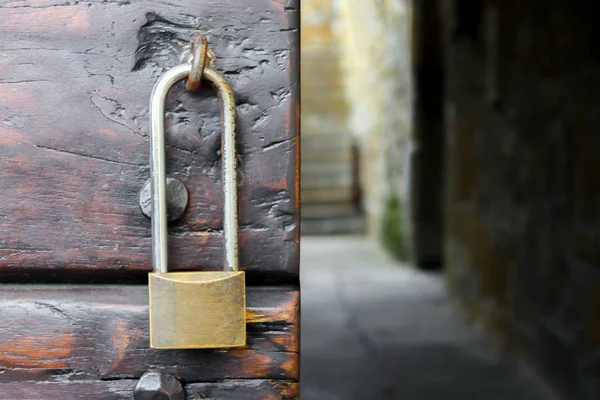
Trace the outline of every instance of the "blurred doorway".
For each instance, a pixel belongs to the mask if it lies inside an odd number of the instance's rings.
[[[364,228],[358,171],[359,155],[351,134],[348,121],[349,107],[346,98],[340,54],[340,43],[335,31],[336,11],[334,1],[310,0],[302,3],[302,65],[301,69],[302,83],[302,170],[301,174],[302,186],[301,192],[302,234],[364,233]]]

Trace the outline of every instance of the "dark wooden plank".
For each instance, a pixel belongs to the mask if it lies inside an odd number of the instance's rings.
[[[219,379],[250,379],[254,378],[296,380],[298,375],[299,294],[294,288],[253,287],[248,289],[248,347],[228,351],[220,350],[153,350],[149,348],[148,329],[147,286],[95,286],[11,285],[0,287],[0,313],[3,317],[3,327],[0,332],[0,382],[22,381],[53,381],[66,374],[77,376],[91,375],[97,379],[137,378],[148,370],[157,370],[175,375],[186,382],[213,381]]]
[[[227,380],[222,382],[204,383],[198,383],[186,385],[185,389],[189,400],[197,399],[216,400],[226,400],[241,399],[252,400],[299,399],[299,383],[291,381],[259,380]]]
[[[273,279],[294,281],[298,271],[298,141],[299,93],[298,82],[298,27],[299,5],[297,0],[247,0],[97,1],[65,2],[57,0],[2,1],[0,5],[0,210],[0,268],[4,274],[50,269],[56,274],[86,271],[150,270],[150,224],[138,208],[138,193],[148,176],[148,100],[153,85],[164,70],[176,64],[181,45],[189,41],[197,27],[205,31],[216,56],[216,67],[229,81],[237,99],[241,244],[241,265],[250,275],[272,274]],[[221,185],[219,151],[221,130],[218,100],[209,87],[192,96],[180,85],[173,89],[168,100],[168,174],[184,181],[190,193],[190,205],[184,218],[171,226],[171,248],[173,269],[220,268],[222,256]]]
[[[132,379],[122,380],[103,381],[97,380],[78,380],[70,374],[66,374],[58,377],[56,381],[42,381],[44,382],[26,381],[0,382],[0,398],[4,400],[117,400],[130,400],[137,381]]]
[[[127,379],[106,381],[78,379],[70,374],[62,375],[60,380],[43,382],[21,381],[0,383],[0,398],[5,400],[130,400],[137,380]],[[188,400],[204,399],[209,400],[225,400],[236,399],[253,400],[298,399],[299,393],[299,383],[292,381],[252,379],[248,380],[226,380],[221,382],[201,383],[193,383],[185,386]]]

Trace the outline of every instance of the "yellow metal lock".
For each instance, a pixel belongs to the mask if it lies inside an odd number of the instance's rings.
[[[165,162],[164,124],[165,98],[170,88],[177,82],[189,76],[192,71],[192,64],[182,64],[167,71],[156,84],[151,97],[150,112],[151,137],[150,143],[152,206],[152,232],[154,272],[149,274],[150,346],[156,349],[199,349],[241,347],[246,345],[245,294],[245,276],[243,271],[238,271],[238,229],[235,133],[235,103],[231,89],[223,77],[208,67],[203,70],[202,77],[212,82],[218,90],[223,106],[222,162],[224,201],[224,271],[208,272],[168,272],[167,261],[167,195]]]

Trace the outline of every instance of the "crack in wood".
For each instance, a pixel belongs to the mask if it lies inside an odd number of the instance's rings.
[[[144,137],[148,136],[146,134],[128,126],[127,124],[119,120],[115,117],[113,117],[111,113],[107,113],[102,107],[101,105],[97,103],[94,99],[93,93],[90,97],[90,100],[95,107],[108,119],[124,127],[129,130],[133,133],[140,136]],[[125,111],[125,108],[120,105],[116,100],[105,97],[101,95],[97,96],[106,101],[111,102],[115,105],[117,110],[123,112]]]
[[[129,162],[109,159],[101,157],[69,150],[61,149],[43,145],[33,145],[37,148],[45,150],[74,156],[87,158],[117,164],[134,166],[139,167],[148,168],[148,166],[144,164],[131,163]]]

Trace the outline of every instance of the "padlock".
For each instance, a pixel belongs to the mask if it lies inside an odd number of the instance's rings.
[[[152,235],[154,272],[149,274],[150,346],[156,349],[200,349],[242,347],[246,345],[246,297],[244,272],[238,270],[238,235],[236,157],[235,142],[235,103],[231,89],[225,79],[213,69],[205,68],[201,77],[212,82],[218,90],[223,109],[223,127],[221,153],[222,159],[224,203],[223,217],[224,253],[224,270],[208,272],[168,272],[166,183],[164,131],[165,98],[170,88],[177,82],[189,76],[192,64],[182,64],[169,70],[159,79],[152,93],[150,105],[150,118],[151,134],[150,143],[152,206]]]

